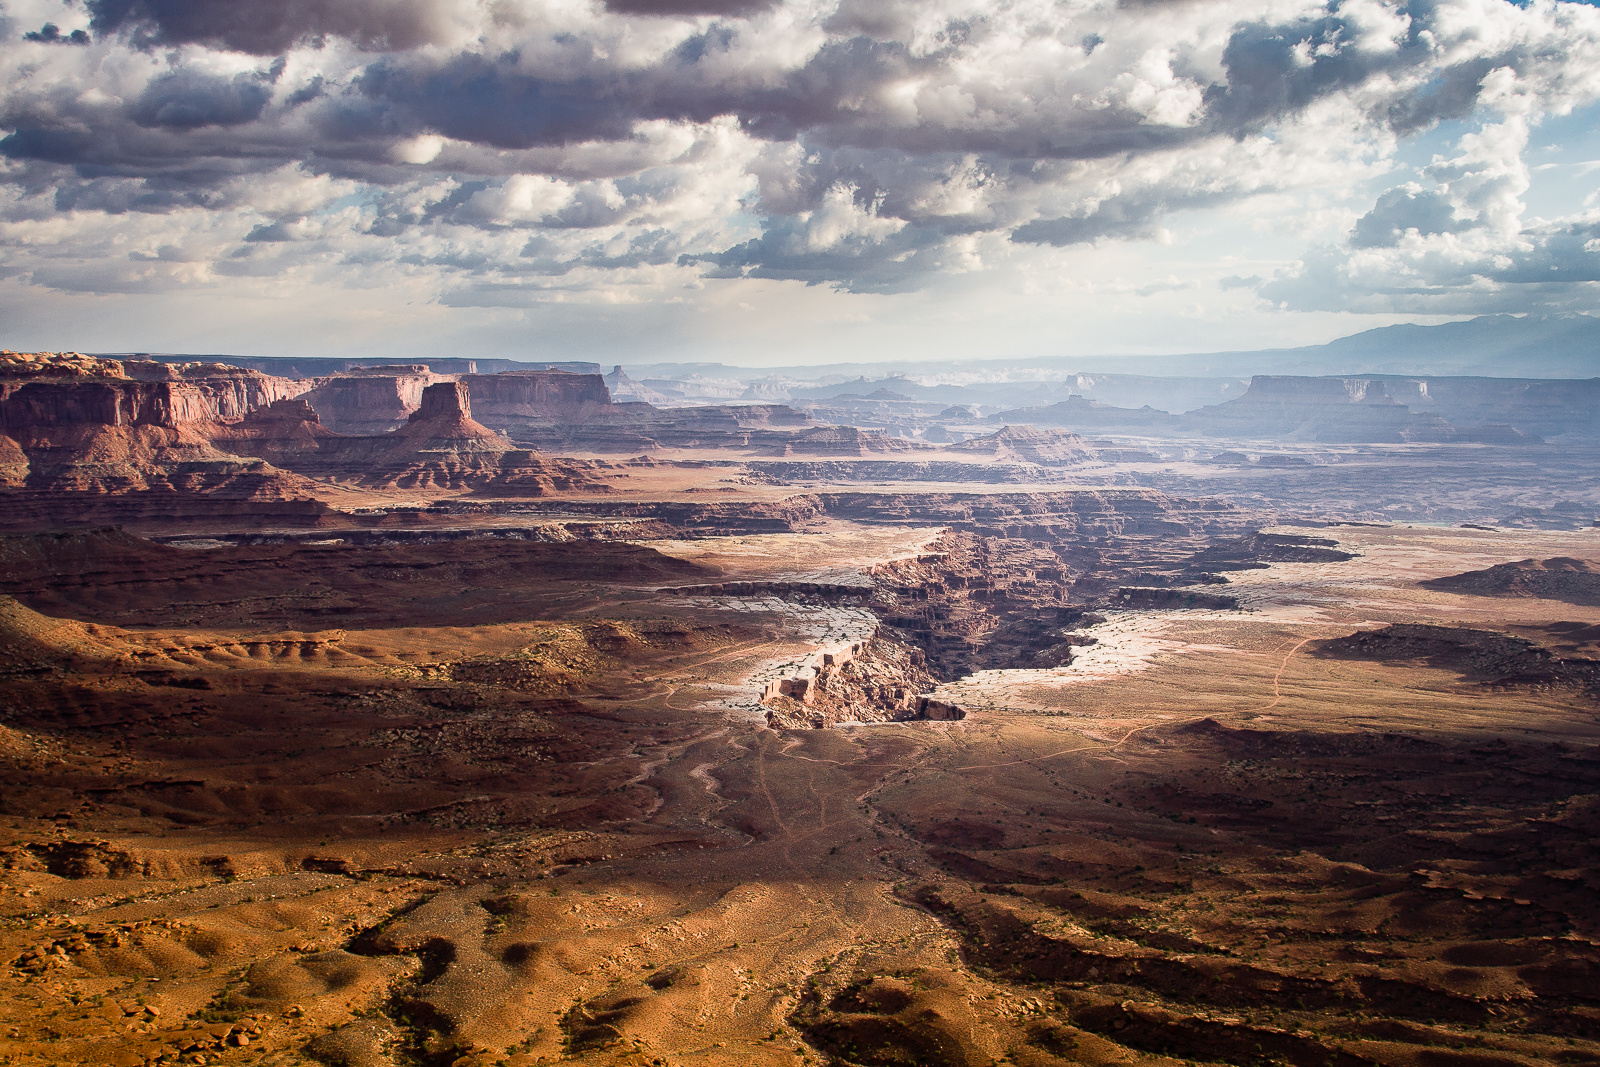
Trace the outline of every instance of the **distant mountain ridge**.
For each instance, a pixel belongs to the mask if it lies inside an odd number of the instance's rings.
[[[1200,352],[1169,355],[1018,356],[987,359],[981,352],[962,359],[843,362],[809,366],[754,367],[709,363],[627,362],[616,368],[633,381],[659,392],[656,380],[745,383],[750,401],[833,394],[819,387],[869,382],[868,392],[890,379],[917,378],[929,392],[938,386],[1054,381],[1081,374],[1104,379],[1128,379],[1107,401],[1118,405],[1156,401],[1153,382],[1143,383],[1151,398],[1135,398],[1137,377],[1190,377],[1190,389],[1212,392],[1202,403],[1228,399],[1243,392],[1243,378],[1260,374],[1316,376],[1435,375],[1537,378],[1587,378],[1600,376],[1600,316],[1577,314],[1515,316],[1500,314],[1435,325],[1402,324],[1363,331],[1319,345],[1271,349]],[[395,362],[402,358],[359,358],[141,354],[137,358],[171,363],[203,359],[287,377],[328,376]],[[437,373],[491,373],[509,370],[565,370],[576,373],[602,373],[599,365],[587,362],[451,357],[416,357]],[[1183,406],[1163,397],[1168,410]],[[917,396],[900,385],[894,391]],[[125,354],[103,354],[111,358],[130,358]]]
[[[1494,315],[1431,326],[1404,324],[1378,328],[1340,338],[1323,345],[1252,352],[1218,353],[1198,358],[1216,361],[1209,369],[1218,373],[1233,360],[1243,363],[1272,358],[1278,360],[1272,368],[1251,369],[1250,373],[1294,373],[1312,375],[1436,375],[1543,378],[1587,378],[1600,376],[1600,317],[1574,314],[1539,316]]]

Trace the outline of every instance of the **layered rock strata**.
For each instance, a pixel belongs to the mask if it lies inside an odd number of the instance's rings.
[[[352,436],[330,432],[305,400],[279,403],[253,414],[222,433],[232,450],[266,456],[286,468],[315,477],[373,487],[484,492],[499,496],[541,496],[555,491],[606,492],[611,490],[593,463],[544,457],[523,449],[474,419],[468,382],[446,381],[427,385],[419,395],[417,407],[399,429],[382,435]]]
[[[213,445],[213,433],[225,423],[304,391],[302,384],[216,363],[167,364],[103,359],[72,353],[0,354],[0,480],[8,496],[4,526],[24,528],[70,516],[73,521],[121,521],[144,514],[181,515],[190,504],[195,515],[261,511],[277,518],[316,516],[309,482],[256,458],[228,454]]]
[[[776,729],[825,728],[846,721],[956,720],[966,717],[963,708],[925,696],[939,681],[928,669],[924,652],[880,631],[861,642],[815,654],[815,661],[795,675],[771,681],[761,695],[761,703],[767,707],[767,724]]]
[[[967,440],[949,447],[949,451],[980,456],[997,463],[1022,463],[1053,467],[1076,465],[1097,459],[1096,452],[1085,438],[1075,433],[1052,429],[1039,430],[1029,425],[1008,426],[992,434]]]
[[[354,369],[333,377],[316,380],[315,386],[304,395],[306,400],[329,429],[346,434],[369,435],[385,433],[400,428],[420,406],[423,392],[428,386],[447,380],[424,364],[413,364]]]

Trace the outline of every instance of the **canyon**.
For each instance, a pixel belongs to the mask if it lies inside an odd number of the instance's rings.
[[[1121,400],[1163,395],[1215,399],[1178,414],[1081,397],[998,411],[1006,390],[850,380],[810,392],[546,364],[208,361],[0,353],[0,917],[0,1056],[10,1063],[527,1067],[537,1064],[1148,1065],[1491,1067],[1600,1063],[1600,896],[1600,495],[1594,383],[1388,376],[1066,383]]]

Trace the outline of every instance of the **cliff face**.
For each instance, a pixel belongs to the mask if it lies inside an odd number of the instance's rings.
[[[374,435],[344,435],[326,428],[306,399],[282,401],[255,412],[234,425],[219,428],[214,437],[219,445],[238,455],[260,457],[298,474],[375,488],[466,490],[505,496],[537,497],[556,491],[607,493],[611,490],[595,464],[582,461],[546,458],[517,448],[502,435],[474,421],[467,384],[447,381],[428,384],[419,394],[417,408],[398,430]]]
[[[999,462],[1020,462],[1048,466],[1064,466],[1086,462],[1095,459],[1095,453],[1087,440],[1078,434],[1054,429],[1038,430],[1029,425],[1008,426],[995,433],[949,446],[948,451],[978,455]]]
[[[1326,442],[1474,442],[1516,444],[1556,435],[1600,436],[1600,378],[1575,381],[1457,377],[1327,377],[1255,376],[1246,394],[1232,401],[1194,411],[1185,420],[1193,430],[1246,437],[1283,436]]]
[[[237,419],[257,408],[305,392],[305,384],[219,364],[197,363],[171,365],[134,361],[96,360],[71,354],[52,359],[57,354],[36,354],[32,358],[0,353],[0,431],[16,438],[38,429],[94,425],[115,427],[148,426],[175,428],[185,424]]]
[[[1248,391],[1240,398],[1190,413],[1186,421],[1206,432],[1249,438],[1270,436],[1333,443],[1431,441],[1452,440],[1455,429],[1436,414],[1419,414],[1395,399],[1383,381],[1358,378],[1321,378],[1282,376],[1255,376]]]
[[[304,396],[326,426],[340,433],[353,434],[379,434],[398,428],[419,408],[423,392],[428,386],[447,380],[419,364],[365,369],[331,378],[314,380],[314,386]]]
[[[1484,427],[1502,423],[1525,433],[1547,437],[1571,434],[1586,437],[1600,437],[1600,378],[1574,380],[1501,379],[1472,377],[1407,378],[1404,385],[1416,395],[1401,394],[1405,403],[1417,410],[1434,412],[1459,427]]]
[[[304,480],[256,459],[224,454],[213,446],[211,436],[225,424],[304,390],[304,384],[211,363],[166,364],[100,359],[72,353],[0,354],[0,483],[16,492],[7,501],[13,517],[49,513],[63,494],[174,499],[206,496],[218,501],[282,501],[310,490]],[[136,518],[136,502],[106,504],[106,518]],[[73,514],[82,513],[81,501],[74,500]]]
[[[540,422],[576,422],[614,412],[611,396],[600,374],[540,373],[506,373],[490,375],[462,375],[459,380],[467,389],[471,407],[485,424],[501,430],[528,420]]]

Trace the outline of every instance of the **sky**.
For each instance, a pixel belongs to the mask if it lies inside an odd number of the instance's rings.
[[[1238,350],[1313,344],[1376,326],[1504,313],[1600,313],[1600,7],[1543,0],[588,0],[0,0],[0,345],[13,348],[423,359],[430,355],[612,361],[708,360],[747,365]]]

